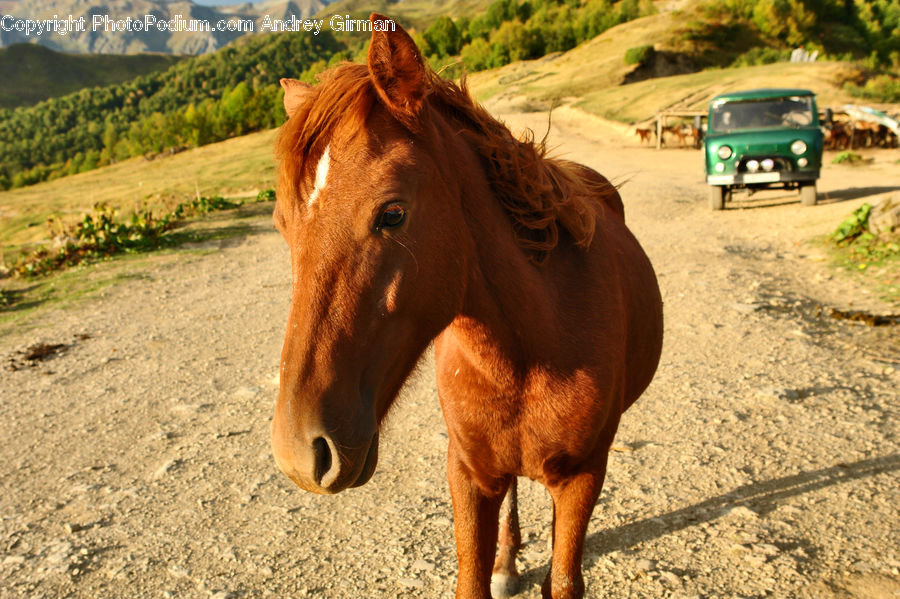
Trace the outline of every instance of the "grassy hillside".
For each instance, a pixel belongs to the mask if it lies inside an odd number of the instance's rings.
[[[523,107],[546,109],[552,104],[580,97],[602,88],[617,88],[638,66],[625,64],[624,56],[627,49],[645,44],[650,39],[663,46],[673,38],[674,22],[673,13],[666,12],[637,19],[617,26],[565,53],[555,53],[536,60],[516,62],[499,69],[472,74],[469,78],[470,85],[477,90],[477,98],[482,101],[501,94],[522,103]]]
[[[166,70],[181,59],[181,57],[157,54],[115,55],[98,54],[78,55],[61,53],[36,44],[16,44],[0,50],[0,108],[11,108],[32,105],[49,98],[61,96],[86,87],[101,86],[124,82],[141,75]]]
[[[549,55],[537,60],[517,62],[498,69],[473,74],[469,80],[479,99],[504,109],[545,110],[555,104],[570,104],[604,118],[631,123],[650,119],[657,111],[667,109],[705,109],[709,100],[716,95],[728,91],[761,87],[803,87],[817,92],[821,107],[863,102],[844,89],[844,83],[859,76],[859,68],[852,63],[827,61],[803,64],[784,62],[762,65],[708,69],[703,71],[651,78],[629,83],[643,69],[640,64],[626,65],[625,54],[630,49],[652,41],[663,65],[656,68],[690,69],[690,65],[672,65],[678,55],[672,49],[681,46],[680,12],[664,12],[621,24],[568,52]],[[892,112],[898,110],[898,105],[866,101],[866,104]]]
[[[163,72],[144,75],[117,85],[85,89],[29,107],[0,111],[0,188],[19,187],[45,180],[86,171],[135,156],[154,155],[167,150],[198,146],[253,131],[278,126],[285,117],[280,107],[278,79],[286,75],[300,75],[321,61],[341,58],[346,47],[329,32],[322,32],[319,36],[293,33],[245,37],[219,52],[183,60]]]
[[[154,209],[158,213],[200,192],[204,196],[221,195],[234,197],[255,196],[258,191],[274,187],[275,182],[273,146],[276,130],[269,130],[151,160],[136,158],[84,173],[20,189],[0,193],[0,253],[8,265],[19,248],[48,238],[48,230],[45,224],[50,216],[60,216],[65,223],[71,223],[98,203],[105,203],[125,217],[139,207]]]
[[[366,33],[337,30],[326,29],[317,35],[290,32],[270,35],[245,36],[215,54],[187,59],[162,73],[139,77],[120,85],[88,89],[13,111],[0,110],[0,189],[16,188],[89,170],[139,155],[156,155],[172,149],[194,147],[278,125],[285,119],[280,109],[278,79],[286,75],[312,82],[317,74],[334,63],[361,55],[369,38]],[[329,13],[362,16],[372,8],[386,9],[401,22],[426,22],[440,11],[466,11],[455,20],[446,15],[439,16],[422,31],[412,31],[424,53],[435,65],[464,63],[471,71],[498,66],[517,60],[542,56],[548,52],[567,50],[609,28],[655,10],[650,0],[527,0],[494,0],[481,12],[485,0],[443,0],[433,5],[421,0],[405,0],[402,6],[346,0],[345,4],[328,8]]]
[[[819,107],[838,107],[848,103],[860,103],[859,99],[848,94],[840,85],[848,68],[845,62],[818,62],[809,64],[778,63],[774,64],[709,70],[695,73],[642,81],[612,89],[597,90],[583,95],[574,105],[579,108],[606,118],[626,122],[638,122],[652,118],[659,110],[672,109],[706,110],[710,99],[720,93],[766,87],[798,87],[812,90],[817,94]],[[893,112],[900,107],[896,105],[866,102],[867,105]]]
[[[703,67],[766,63],[784,59],[784,53],[799,45],[848,58],[863,58],[863,65],[849,81],[867,100],[900,97],[900,79],[893,70],[900,68],[900,0],[818,0],[822,11],[807,10],[804,0],[688,0],[673,5],[649,0],[492,0],[485,9],[486,0],[403,0],[344,0],[325,9],[320,16],[343,13],[362,18],[372,8],[392,14],[402,23],[419,27],[412,33],[434,66],[452,66],[446,73],[459,74],[463,65],[471,72],[544,56],[538,66],[533,62],[510,68],[494,82],[494,93],[503,88],[547,102],[555,98],[583,97],[604,88],[638,80],[699,70]],[[366,34],[324,31],[318,35],[292,33],[244,37],[215,54],[183,61],[163,73],[142,76],[121,85],[86,90],[13,111],[0,110],[0,188],[7,189],[81,172],[135,156],[193,147],[277,125],[285,118],[278,107],[278,77],[290,75],[309,81],[334,62],[361,55],[367,41]],[[643,18],[659,9],[665,12]]]

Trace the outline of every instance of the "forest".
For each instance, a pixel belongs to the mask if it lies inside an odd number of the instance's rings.
[[[244,38],[217,53],[184,60],[164,72],[144,75],[122,84],[89,88],[32,106],[0,111],[0,188],[16,187],[87,170],[134,156],[156,154],[205,144],[253,131],[280,125],[285,117],[280,105],[278,80],[287,74],[299,74],[305,65],[316,65],[325,60],[346,59],[345,47],[327,31],[318,36],[280,34]]]
[[[244,37],[216,53],[183,60],[165,71],[141,76],[121,84],[89,88],[29,107],[0,110],[0,189],[14,188],[84,171],[136,156],[173,152],[280,125],[285,119],[278,80],[289,75],[313,83],[316,75],[339,61],[363,59],[368,41],[361,37],[325,31],[316,36],[284,33]],[[900,0],[724,0],[699,3],[684,19],[685,52],[693,54],[701,66],[780,61],[792,47],[802,46],[822,52],[832,59],[861,60],[872,75],[868,82],[850,82],[864,98],[866,93],[900,101]],[[434,67],[450,65],[443,75],[454,76],[570,49],[621,23],[652,13],[655,9],[650,0],[495,0],[483,14],[455,19],[443,15],[413,36]]]

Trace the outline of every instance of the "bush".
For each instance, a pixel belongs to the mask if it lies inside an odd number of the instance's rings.
[[[864,203],[845,220],[838,227],[831,235],[833,241],[838,245],[850,243],[868,232],[868,221],[873,207],[869,203]]]
[[[459,53],[462,42],[461,34],[453,20],[446,16],[441,16],[424,32],[423,36],[426,44],[424,50],[426,55],[437,55],[438,57],[449,56],[453,56]]]
[[[851,82],[845,83],[844,87],[844,91],[856,97],[876,102],[891,103],[900,102],[900,78],[887,74],[883,74],[868,79],[863,86],[857,85]]]
[[[18,276],[38,276],[92,259],[105,257],[124,252],[134,252],[151,250],[173,243],[165,234],[187,218],[211,212],[239,207],[243,203],[230,201],[220,196],[206,197],[199,196],[188,201],[179,203],[174,210],[160,217],[156,216],[149,211],[136,212],[126,221],[117,220],[115,211],[104,204],[95,205],[93,212],[83,215],[81,220],[72,227],[65,228],[58,219],[51,217],[48,223],[52,236],[62,243],[54,252],[44,247],[20,256],[13,270]],[[270,201],[275,198],[275,190],[267,189],[257,195],[256,202]]]
[[[870,204],[864,203],[857,209],[827,237],[836,249],[835,255],[841,265],[856,271],[866,271],[869,266],[877,264],[883,267],[878,277],[880,281],[880,292],[884,299],[893,302],[900,300],[900,287],[897,283],[900,279],[900,243],[895,236],[878,236],[869,229],[869,223],[873,208]]]
[[[625,64],[630,65],[636,64],[643,65],[647,63],[652,58],[655,53],[655,51],[652,45],[644,45],[630,48],[625,53]]]
[[[479,71],[493,67],[491,60],[491,48],[489,43],[481,37],[474,39],[471,43],[462,48],[461,57],[466,68],[470,71]]]
[[[493,66],[501,66],[512,62],[534,58],[543,55],[543,41],[540,35],[540,31],[529,28],[517,21],[506,21],[498,28],[490,38]]]
[[[857,153],[849,150],[845,150],[836,155],[832,162],[834,164],[840,164],[844,163],[852,165],[856,165],[863,162],[863,157]]]
[[[780,50],[775,48],[764,46],[752,48],[737,58],[732,64],[734,67],[770,64],[790,60],[791,50]]]

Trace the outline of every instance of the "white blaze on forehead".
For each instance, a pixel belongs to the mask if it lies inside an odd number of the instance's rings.
[[[327,182],[327,177],[330,165],[330,144],[326,148],[320,159],[316,168],[314,184],[314,188],[309,197],[307,203],[310,207],[314,205],[320,192],[325,186]]]

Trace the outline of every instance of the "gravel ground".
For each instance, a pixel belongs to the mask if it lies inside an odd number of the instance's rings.
[[[269,450],[269,433],[289,291],[288,251],[266,215],[259,215],[246,236],[212,244],[207,252],[160,255],[133,270],[131,279],[64,310],[44,311],[39,320],[0,335],[0,423],[0,597],[447,597],[453,594],[456,568],[451,509],[444,468],[447,439],[433,383],[433,364],[428,354],[388,420],[378,472],[367,486],[327,498],[303,493],[276,469]],[[625,416],[611,456],[607,482],[588,533],[584,567],[590,597],[900,597],[900,437],[898,431],[897,327],[876,329],[830,318],[828,307],[889,311],[876,298],[830,270],[810,239],[831,229],[868,195],[900,188],[897,151],[883,152],[874,163],[855,169],[828,166],[819,187],[827,193],[820,207],[802,208],[794,196],[769,192],[719,214],[708,211],[699,152],[629,148],[594,119],[561,109],[550,138],[561,154],[577,159],[622,183],[628,221],[656,266],[664,296],[667,325],[662,365],[651,388]],[[524,546],[520,556],[524,598],[536,598],[548,565],[549,497],[541,487],[523,480],[519,490]],[[38,342],[69,346],[31,367],[19,352]],[[546,115],[509,115],[510,123],[543,131]],[[84,270],[91,277],[109,265]]]

